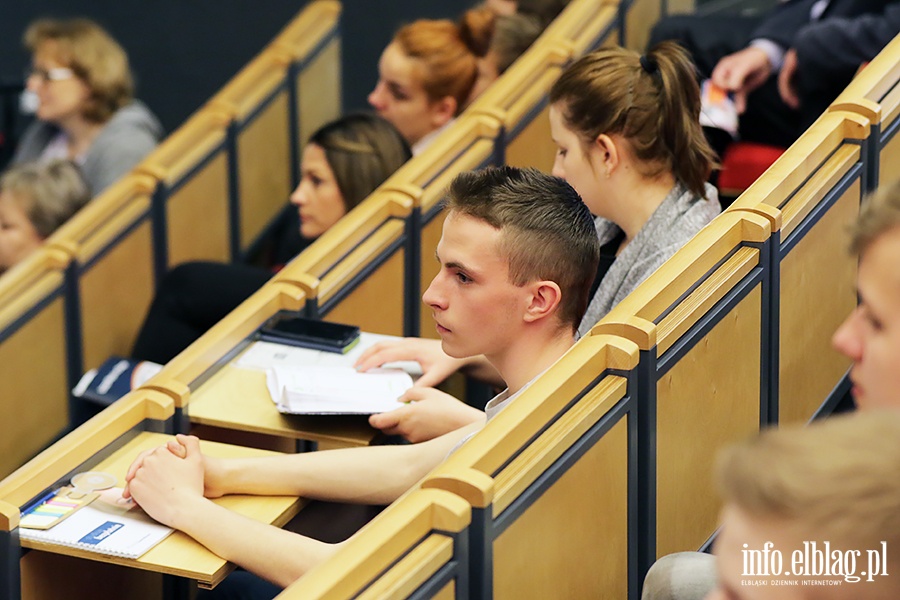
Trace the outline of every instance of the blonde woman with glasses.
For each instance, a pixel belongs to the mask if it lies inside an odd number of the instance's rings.
[[[42,19],[31,23],[24,36],[25,47],[32,53],[32,65],[27,76],[27,89],[36,99],[36,120],[24,133],[13,159],[13,164],[57,159],[70,160],[79,166],[93,194],[98,194],[132,168],[155,147],[162,135],[162,126],[146,106],[133,98],[133,84],[127,57],[121,46],[97,24],[89,20],[79,18],[66,20]]]

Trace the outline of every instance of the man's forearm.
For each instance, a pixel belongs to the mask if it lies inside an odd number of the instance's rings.
[[[261,495],[294,495],[323,500],[377,504],[387,504],[395,500],[444,459],[453,446],[469,432],[477,430],[481,425],[477,424],[428,441],[414,445],[394,445],[354,448],[250,459],[235,459],[223,463],[223,471],[215,476],[222,480],[216,483],[224,493],[241,493]]]

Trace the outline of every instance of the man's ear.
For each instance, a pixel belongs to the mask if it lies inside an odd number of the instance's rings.
[[[594,147],[596,159],[600,167],[602,175],[607,178],[612,174],[620,162],[621,158],[618,146],[613,138],[606,134],[599,134],[594,143]]]
[[[557,312],[562,295],[559,285],[555,282],[551,281],[540,281],[534,283],[529,286],[530,292],[529,301],[524,314],[524,321],[531,323],[553,315]]]
[[[457,108],[457,103],[454,97],[446,96],[431,103],[430,107],[431,111],[431,120],[432,124],[436,129],[442,127],[447,123],[454,118]]]

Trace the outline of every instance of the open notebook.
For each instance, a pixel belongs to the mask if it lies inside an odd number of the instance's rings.
[[[47,495],[24,511],[20,520],[19,538],[49,543],[125,558],[138,558],[169,535],[174,530],[155,521],[132,502],[121,501],[122,488],[113,488],[103,492],[87,505],[76,507],[77,503],[70,500],[58,490]],[[34,529],[29,526],[40,527],[49,519],[56,519],[50,529]]]
[[[389,411],[404,406],[397,399],[414,384],[407,372],[395,369],[373,369],[362,374],[347,366],[299,366],[295,367],[275,367],[267,371],[267,388],[279,412],[290,414],[371,414]]]

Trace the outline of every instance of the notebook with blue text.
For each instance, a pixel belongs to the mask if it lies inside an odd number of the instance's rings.
[[[66,505],[66,499],[58,494],[59,490],[49,493],[22,512],[18,531],[21,539],[60,545],[124,558],[138,558],[172,533],[172,529],[155,521],[132,502],[121,499],[121,488],[112,488],[101,493],[98,498],[74,510]],[[73,511],[48,529],[29,529],[30,522],[37,524],[46,519],[60,516],[68,510]]]

